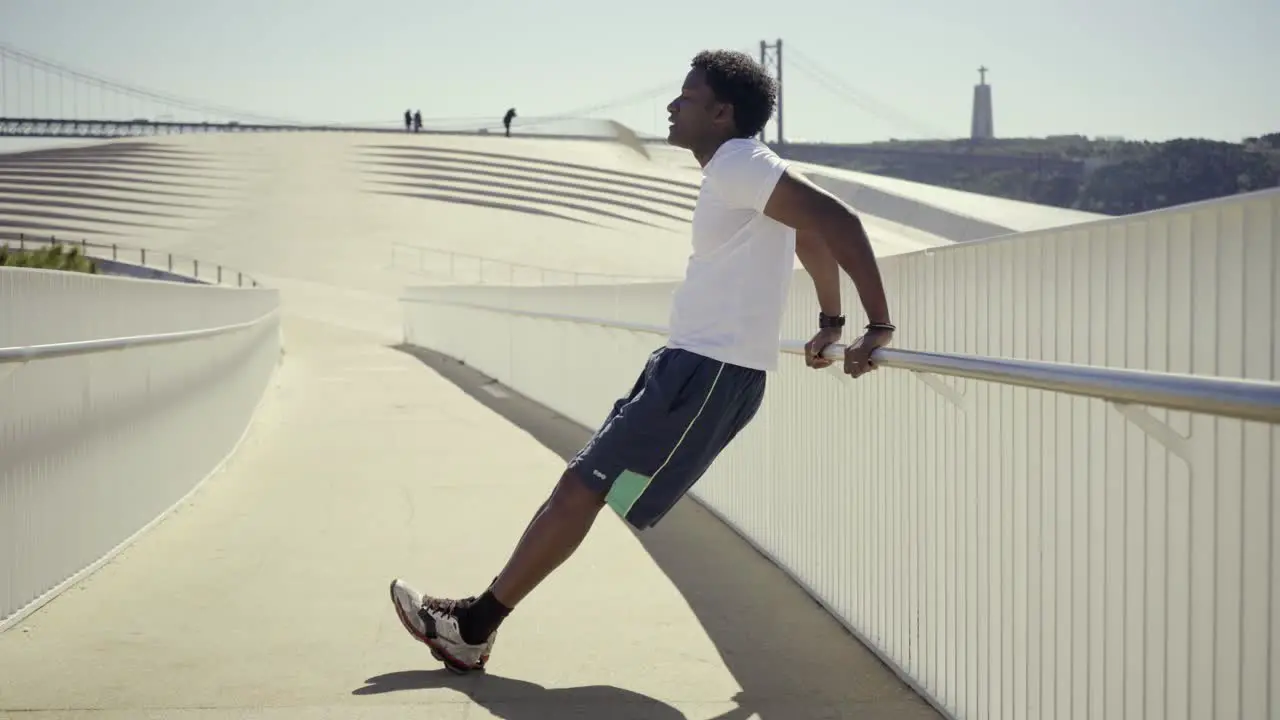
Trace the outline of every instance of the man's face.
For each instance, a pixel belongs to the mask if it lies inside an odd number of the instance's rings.
[[[731,121],[726,105],[717,102],[711,89],[706,83],[703,72],[696,68],[690,70],[684,81],[680,95],[667,106],[670,123],[668,141],[672,145],[692,150],[721,133],[721,127],[727,120]]]

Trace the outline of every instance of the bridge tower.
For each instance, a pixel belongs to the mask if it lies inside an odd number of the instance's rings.
[[[980,83],[974,86],[974,91],[971,122],[971,140],[976,141],[993,139],[994,135],[991,87],[985,81],[985,74],[989,71],[984,65],[978,69],[980,76]]]
[[[782,39],[777,39],[772,45],[763,40],[760,41],[760,63],[768,70],[772,64],[778,94],[775,118],[776,126],[776,146],[784,144],[783,125],[783,86],[782,63]],[[764,129],[762,129],[759,138],[761,142],[767,142]]]

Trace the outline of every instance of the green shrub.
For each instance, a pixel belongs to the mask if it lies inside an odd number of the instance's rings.
[[[46,269],[96,274],[98,270],[95,262],[82,254],[80,249],[74,246],[56,244],[37,249],[13,249],[6,245],[0,246],[0,266]]]

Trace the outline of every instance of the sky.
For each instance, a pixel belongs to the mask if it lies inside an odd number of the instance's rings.
[[[0,0],[0,44],[134,87],[255,114],[310,122],[399,123],[405,108],[419,109],[429,127],[437,118],[479,118],[494,123],[513,105],[523,120],[568,114],[630,96],[631,101],[596,113],[646,133],[664,131],[664,105],[677,94],[692,55],[705,48],[742,49],[759,55],[760,40],[782,40],[783,130],[788,141],[860,142],[904,138],[967,136],[978,66],[989,67],[997,137],[1078,134],[1156,140],[1193,136],[1231,141],[1280,129],[1280,91],[1268,90],[1280,65],[1280,3],[1276,0],[1035,0],[918,0],[914,2],[649,0],[627,4],[594,0],[490,0],[484,3],[324,0]],[[63,114],[102,117],[102,102],[47,73],[7,57],[0,75],[0,115]],[[134,100],[117,100],[108,112],[189,120],[191,113]]]

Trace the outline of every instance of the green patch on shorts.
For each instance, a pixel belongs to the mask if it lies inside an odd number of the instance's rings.
[[[652,481],[650,478],[628,470],[622,472],[614,481],[610,490],[606,497],[607,504],[621,517],[625,519],[627,514]]]

